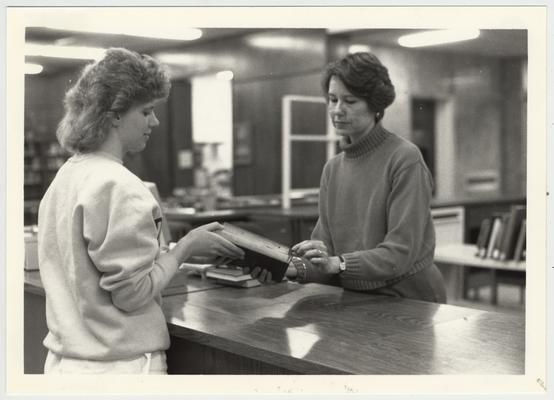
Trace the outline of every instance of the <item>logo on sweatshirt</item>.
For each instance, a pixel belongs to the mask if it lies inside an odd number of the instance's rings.
[[[156,227],[157,231],[157,235],[158,243],[160,243],[160,237],[162,225],[162,219],[160,216],[159,218],[155,218],[154,220]]]

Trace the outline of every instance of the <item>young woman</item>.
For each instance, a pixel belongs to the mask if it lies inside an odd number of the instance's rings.
[[[215,233],[220,228],[219,224],[211,224],[192,231],[180,240],[172,250],[162,251],[159,244],[162,216],[159,205],[143,182],[123,166],[122,159],[126,153],[142,151],[159,122],[154,113],[154,106],[169,95],[170,83],[165,70],[151,57],[123,49],[109,49],[101,60],[86,67],[81,76],[65,97],[66,113],[58,128],[57,135],[62,146],[74,154],[60,169],[41,202],[39,212],[39,254],[40,272],[46,295],[46,310],[49,332],[43,343],[49,349],[44,373],[166,373],[165,351],[169,345],[169,336],[161,305],[161,292],[171,279],[180,264],[194,256],[205,258],[237,258],[243,255],[241,250]]]
[[[371,53],[355,53],[328,65],[324,73],[323,84],[328,102],[328,112],[337,133],[341,138],[340,145],[343,151],[325,165],[321,179],[319,202],[319,219],[310,239],[297,244],[291,250],[308,261],[295,260],[294,267],[289,268],[286,275],[301,282],[320,282],[340,285],[348,289],[391,295],[434,302],[446,302],[444,285],[440,271],[433,263],[435,236],[430,210],[433,181],[419,150],[414,144],[385,129],[381,123],[385,110],[394,100],[395,92],[386,67]],[[267,271],[252,271],[263,281],[270,280]]]

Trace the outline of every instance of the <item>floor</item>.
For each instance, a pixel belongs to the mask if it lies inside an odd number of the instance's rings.
[[[486,287],[480,288],[478,299],[473,299],[473,293],[470,293],[469,299],[449,300],[448,304],[491,311],[525,315],[525,304],[520,302],[520,290],[518,286],[500,284],[498,287],[498,298],[497,305],[492,305],[490,302],[490,288]]]

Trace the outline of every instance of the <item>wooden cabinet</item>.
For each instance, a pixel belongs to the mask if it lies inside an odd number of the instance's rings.
[[[435,229],[436,241],[437,245],[454,243],[459,244],[463,243],[464,238],[465,220],[465,209],[461,206],[456,207],[447,207],[433,208],[431,212]]]

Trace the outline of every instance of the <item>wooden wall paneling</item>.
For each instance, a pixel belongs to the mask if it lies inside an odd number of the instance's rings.
[[[526,93],[523,82],[524,67],[525,61],[519,58],[514,59],[506,59],[502,65],[502,118],[500,143],[501,147],[501,175],[503,191],[505,195],[526,195],[526,142],[527,138]]]
[[[251,165],[235,166],[233,181],[235,195],[261,194],[275,194],[281,192],[281,100],[284,95],[295,94],[316,96],[321,94],[319,83],[320,69],[307,73],[275,79],[254,81],[249,81],[244,83],[236,82],[234,88],[234,121],[239,122],[250,121],[252,126],[253,159]],[[306,115],[306,119],[321,118],[315,112],[315,116]]]
[[[191,341],[175,336],[171,336],[171,343],[170,347],[166,352],[167,356],[168,374],[232,374],[236,375],[247,374],[252,374],[253,370],[257,374],[295,374],[296,372],[287,369],[250,358]]]
[[[187,187],[193,185],[193,172],[192,168],[180,168],[178,161],[180,151],[190,151],[192,155],[193,146],[192,133],[192,128],[191,85],[189,80],[184,79],[172,81],[172,90],[167,103],[169,124],[169,135],[171,139],[169,143],[170,147],[167,152],[172,160],[171,166],[174,179],[173,184],[174,187]]]
[[[171,195],[174,188],[180,186],[192,186],[192,168],[180,169],[178,164],[179,150],[192,150],[191,100],[190,91],[190,83],[185,80],[172,81],[172,89],[168,100],[157,105],[155,112],[160,124],[154,131],[145,149],[141,153],[130,154],[125,157],[125,165],[142,180],[155,182],[162,197]]]
[[[159,126],[153,129],[152,134],[144,150],[140,152],[127,154],[124,158],[124,165],[131,171],[144,181],[155,182],[161,195],[164,196],[171,192],[172,188],[172,177],[170,174],[168,151],[170,147],[169,143],[167,109],[164,105],[158,105],[155,110],[156,116],[160,122]]]
[[[326,37],[324,29],[270,29],[266,30],[255,30],[245,35],[218,40],[187,47],[186,53],[191,63],[176,70],[178,76],[192,76],[198,74],[212,73],[228,69],[233,71],[233,124],[248,124],[251,130],[252,156],[249,164],[234,166],[233,183],[233,194],[238,195],[267,194],[280,193],[281,147],[281,99],[284,94],[320,95],[319,84],[319,74],[325,62]]]
[[[24,113],[41,139],[45,141],[53,141],[57,140],[55,135],[57,127],[64,114],[64,98],[67,91],[79,76],[81,70],[74,70],[52,75],[25,75],[25,86]]]

